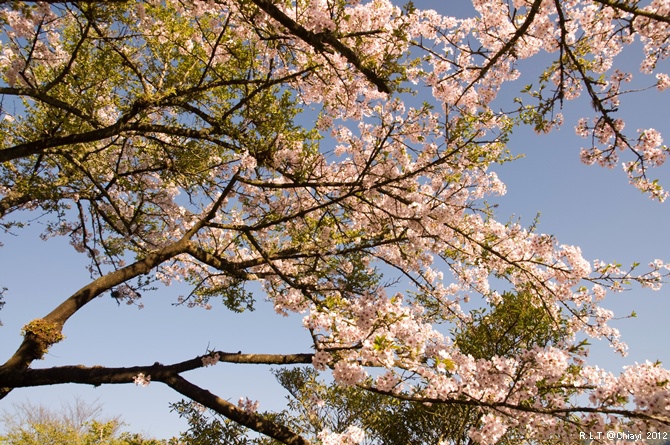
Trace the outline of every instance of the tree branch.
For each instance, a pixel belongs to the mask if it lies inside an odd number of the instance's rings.
[[[140,275],[148,273],[152,269],[167,260],[184,252],[188,239],[182,239],[156,252],[148,254],[145,258],[97,279],[80,289],[62,303],[41,320],[59,333],[64,324],[69,318],[86,304],[99,295],[115,286]],[[32,361],[42,358],[44,352],[39,345],[39,339],[27,334],[18,349],[10,359],[0,367],[0,373],[8,369],[26,369]],[[6,395],[5,391],[0,391],[0,399]]]
[[[168,365],[159,364],[114,368],[99,366],[88,367],[79,365],[54,367],[41,369],[0,369],[0,387],[19,388],[71,383],[86,384],[97,386],[102,384],[133,383],[133,377],[141,373],[151,376],[152,381],[161,381],[169,376],[201,368],[205,366],[203,359],[218,356],[218,360],[225,363],[246,364],[282,365],[297,364],[312,364],[313,353],[279,354],[247,354],[216,351],[192,359]]]
[[[631,5],[617,1],[613,0],[593,0],[594,2],[599,3],[606,6],[633,14],[635,16],[641,16],[656,20],[661,22],[670,23],[670,16],[661,15],[645,9],[641,9]]]
[[[287,29],[290,33],[306,42],[319,52],[328,52],[325,43],[334,49],[363,74],[371,83],[375,85],[380,92],[390,94],[391,90],[386,80],[381,78],[371,69],[365,66],[359,57],[348,47],[338,40],[336,36],[331,33],[315,33],[306,29],[288,16],[283,12],[269,0],[252,0],[254,4]]]
[[[4,365],[0,366],[0,373],[12,369],[26,369],[35,360],[41,359],[50,345],[61,340],[59,336],[66,321],[75,313],[94,298],[106,291],[137,276],[149,273],[152,269],[164,262],[178,255],[187,251],[191,238],[210,220],[214,217],[227,196],[232,190],[237,178],[237,173],[231,179],[211,209],[177,241],[155,252],[148,253],[144,258],[99,278],[76,292],[43,318],[35,321],[49,331],[48,338],[34,334],[27,329],[23,341],[16,352]],[[0,400],[12,390],[0,385]]]
[[[14,195],[11,191],[10,194],[4,198],[0,199],[0,219],[4,217],[8,212],[15,208],[19,207],[32,201],[35,198],[29,194]]]
[[[293,432],[284,426],[273,422],[255,412],[247,411],[241,409],[227,401],[222,399],[208,391],[196,386],[177,374],[173,374],[162,381],[176,391],[195,401],[244,426],[262,434],[273,438],[287,445],[310,445],[310,442],[301,436]]]
[[[134,382],[135,377],[141,374],[150,377],[151,381],[164,383],[179,393],[252,430],[275,439],[289,445],[310,445],[309,441],[282,425],[276,423],[257,413],[244,410],[181,377],[180,373],[205,366],[203,358],[219,355],[219,361],[231,363],[276,364],[310,364],[313,354],[305,353],[283,355],[279,354],[253,354],[229,353],[219,351],[171,365],[154,364],[149,366],[140,366],[120,368],[73,366],[54,367],[43,369],[21,369],[0,370],[0,387],[18,388],[70,383],[88,384],[96,386],[104,384],[125,384]]]
[[[21,97],[29,97],[43,103],[72,114],[95,127],[97,123],[89,116],[88,116],[79,109],[57,98],[51,96],[46,92],[30,87],[0,87],[0,94],[5,95]],[[0,154],[4,154],[1,150]]]
[[[359,388],[375,393],[395,398],[401,400],[422,403],[428,403],[450,405],[457,405],[477,407],[485,407],[497,410],[501,408],[514,411],[536,413],[544,414],[558,417],[578,413],[593,413],[606,414],[659,422],[666,425],[670,425],[670,417],[666,417],[658,415],[646,413],[642,411],[636,411],[616,408],[579,406],[571,406],[556,408],[546,408],[533,405],[529,406],[522,404],[513,404],[505,402],[489,402],[472,398],[448,398],[444,399],[416,396],[387,392],[368,385],[358,385]]]

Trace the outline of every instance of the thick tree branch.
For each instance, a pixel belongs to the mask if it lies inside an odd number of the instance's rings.
[[[87,367],[78,365],[55,367],[40,369],[0,369],[0,387],[19,388],[71,383],[96,385],[134,382],[132,378],[140,373],[151,376],[152,381],[160,381],[174,374],[178,374],[200,368],[205,366],[203,359],[211,357],[218,357],[218,361],[226,363],[243,364],[285,365],[294,364],[312,364],[312,353],[281,354],[247,354],[216,351],[189,360],[167,365],[156,363],[152,365],[113,368],[98,366]]]
[[[41,153],[50,148],[62,147],[70,145],[95,142],[113,137],[125,132],[156,133],[208,141],[235,151],[236,147],[230,143],[213,136],[222,134],[219,122],[223,122],[260,92],[311,72],[315,67],[310,67],[277,79],[258,80],[234,79],[220,81],[175,92],[165,97],[151,102],[141,99],[136,100],[130,109],[115,123],[105,127],[63,136],[51,136],[18,144],[14,146],[0,149],[0,163],[22,158]],[[194,94],[226,86],[261,84],[217,120],[197,111],[199,110],[177,100],[179,98],[188,97]],[[130,124],[131,119],[142,111],[152,107],[162,106],[179,106],[196,115],[211,125],[211,129],[196,129],[178,126],[139,122]],[[16,96],[27,96],[78,117],[94,127],[100,126],[99,124],[71,105],[33,88],[15,88],[1,87],[0,94]]]
[[[13,209],[19,207],[32,201],[34,197],[28,194],[13,195],[10,191],[10,194],[4,198],[0,199],[0,219]]]
[[[50,148],[83,143],[90,143],[105,139],[116,135],[124,129],[125,124],[118,123],[104,128],[58,137],[49,137],[16,145],[12,147],[0,150],[0,163],[26,157],[40,153]]]
[[[187,251],[191,239],[207,222],[213,218],[235,185],[237,177],[237,173],[231,179],[209,211],[198,221],[177,241],[157,251],[149,253],[143,258],[125,267],[112,272],[99,278],[76,292],[43,318],[39,320],[39,324],[49,329],[51,333],[50,338],[57,338],[67,320],[86,304],[99,295],[108,290],[138,276],[146,274],[162,263]],[[27,331],[23,341],[16,352],[4,365],[0,366],[0,373],[9,369],[26,369],[32,361],[42,358],[46,348],[55,342],[30,333]],[[0,398],[4,397],[10,390],[0,389]]]
[[[350,48],[345,45],[334,35],[330,33],[315,33],[306,29],[289,17],[269,0],[252,0],[256,5],[271,17],[285,27],[290,33],[306,42],[319,52],[328,52],[326,44],[333,48],[366,77],[371,83],[375,85],[380,92],[390,94],[391,90],[388,85],[386,80],[377,75],[373,70],[365,66],[363,62]]]
[[[133,125],[129,125],[129,122],[142,111],[154,104],[142,99],[138,99],[132,105],[129,110],[125,113],[113,124],[106,127],[80,133],[63,136],[52,136],[20,144],[0,150],[0,163],[27,157],[36,154],[41,153],[50,148],[83,143],[89,143],[99,141],[120,134],[121,132],[135,129]]]
[[[4,95],[22,97],[29,97],[43,103],[64,111],[73,115],[94,126],[97,126],[96,122],[89,116],[84,113],[78,108],[69,104],[38,89],[27,87],[0,87],[0,94]],[[4,154],[1,150],[0,154]]]
[[[148,366],[140,366],[120,368],[73,366],[56,367],[43,369],[20,369],[0,370],[0,387],[18,388],[70,383],[88,384],[96,386],[104,384],[125,384],[134,382],[135,377],[142,374],[150,378],[152,382],[163,382],[181,394],[252,430],[280,441],[288,445],[309,445],[310,442],[282,425],[277,424],[256,413],[243,410],[210,392],[191,383],[178,374],[202,367],[206,365],[203,359],[217,355],[219,361],[231,363],[276,364],[310,364],[313,354],[306,353],[296,354],[253,354],[229,353],[220,351],[170,365],[155,364]]]
[[[602,4],[610,7],[616,9],[633,14],[635,16],[641,16],[667,23],[670,23],[670,16],[662,15],[646,9],[640,9],[635,6],[621,2],[612,0],[593,0],[594,2]]]
[[[313,353],[281,354],[251,354],[233,353],[217,352],[213,354],[219,354],[219,361],[228,363],[247,364],[285,365],[290,364],[312,364]]]
[[[133,278],[147,273],[152,269],[165,261],[184,252],[187,242],[185,238],[154,253],[150,253],[144,258],[128,266],[110,273],[97,279],[77,291],[42,319],[46,323],[54,330],[60,332],[65,322],[75,313],[94,298],[106,291]],[[39,339],[27,334],[16,352],[4,365],[0,366],[0,373],[6,369],[26,369],[33,360],[40,359],[44,353],[43,349],[39,345]],[[0,399],[6,394],[0,392]]]
[[[282,425],[277,424],[254,412],[243,410],[227,401],[220,398],[208,391],[196,386],[177,374],[173,374],[164,380],[160,380],[181,394],[199,403],[252,430],[273,438],[287,445],[310,445],[309,441]]]

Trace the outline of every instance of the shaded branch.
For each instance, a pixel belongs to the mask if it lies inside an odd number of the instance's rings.
[[[59,137],[52,136],[16,145],[12,147],[0,150],[0,163],[2,163],[16,159],[28,157],[35,154],[41,153],[50,148],[76,144],[94,142],[109,138],[116,135],[125,130],[131,129],[127,122],[140,111],[141,106],[138,101],[133,107],[130,112],[125,115],[118,121],[114,124],[103,128]]]
[[[310,445],[309,441],[282,425],[276,423],[257,413],[244,410],[181,377],[180,373],[205,366],[203,359],[215,354],[219,354],[219,361],[234,363],[275,364],[311,364],[312,354],[240,354],[217,352],[170,365],[155,364],[148,366],[140,366],[119,368],[74,366],[55,367],[44,369],[36,369],[0,371],[0,387],[18,388],[70,383],[88,384],[96,386],[104,384],[122,384],[133,383],[137,375],[143,374],[155,382],[162,382],[188,398],[209,408],[235,422],[261,434],[271,437],[288,445]]]
[[[175,92],[151,102],[139,97],[127,112],[115,123],[105,127],[63,136],[50,136],[0,149],[0,163],[22,158],[41,153],[50,148],[61,147],[70,145],[95,142],[113,137],[125,132],[154,133],[197,139],[211,142],[229,149],[236,151],[236,147],[230,143],[214,137],[222,134],[219,121],[223,122],[260,92],[282,83],[309,73],[315,67],[310,67],[276,79],[253,80],[241,79],[224,80],[204,85],[200,85]],[[189,106],[187,102],[176,100],[221,87],[237,85],[260,85],[230,109],[218,120],[208,116],[195,107]],[[209,129],[196,129],[185,127],[140,122],[130,123],[131,120],[141,112],[151,107],[178,106],[198,116],[213,127]],[[95,127],[100,125],[76,108],[67,103],[52,97],[34,88],[16,88],[0,87],[0,94],[29,97],[72,114]]]
[[[282,425],[275,423],[260,415],[254,412],[248,411],[241,409],[227,401],[191,383],[177,374],[173,374],[166,379],[162,381],[179,393],[191,399],[244,426],[262,434],[273,438],[287,445],[310,445],[309,441]]]
[[[211,209],[199,220],[177,241],[159,250],[149,253],[143,258],[123,268],[114,271],[93,281],[76,292],[43,318],[38,320],[40,324],[49,328],[52,338],[58,338],[64,324],[71,316],[97,296],[110,289],[133,278],[149,273],[152,269],[168,260],[186,252],[192,238],[207,222],[213,218],[233,188],[237,177],[237,173],[231,179]],[[55,342],[45,343],[45,339],[27,332],[22,343],[14,354],[4,365],[0,366],[0,374],[7,370],[16,369],[20,370],[25,369],[35,360],[41,359],[49,346]],[[0,400],[12,390],[0,385]]]
[[[10,195],[0,199],[0,218],[2,218],[9,212],[14,209],[30,202],[35,198],[29,194]]]
[[[29,97],[43,103],[71,114],[94,126],[97,126],[96,122],[89,116],[84,113],[78,108],[50,95],[45,92],[35,88],[25,87],[0,87],[0,94],[5,95],[21,97]],[[1,150],[0,152],[0,157],[4,154]]]
[[[633,14],[635,16],[641,16],[653,19],[662,22],[666,23],[670,23],[670,16],[662,15],[649,10],[641,9],[631,5],[616,1],[612,0],[592,0],[595,2],[616,9]]]
[[[334,49],[363,74],[371,83],[375,85],[380,92],[390,94],[391,90],[387,84],[387,81],[379,76],[371,69],[365,66],[357,54],[339,40],[336,36],[331,33],[315,33],[306,29],[288,16],[283,12],[269,0],[252,0],[254,4],[287,29],[290,33],[306,42],[319,52],[331,52],[326,48],[326,44]]]
[[[133,377],[141,373],[150,376],[152,381],[162,381],[170,376],[204,367],[203,359],[217,355],[219,362],[239,364],[260,364],[271,365],[312,364],[312,353],[281,354],[247,354],[216,351],[184,361],[168,365],[157,363],[150,365],[114,368],[99,366],[88,367],[79,365],[54,367],[41,369],[12,369],[6,370],[0,369],[0,387],[19,388],[71,383],[86,384],[97,386],[103,384],[133,383]]]
[[[448,398],[442,399],[407,395],[387,392],[368,385],[357,385],[360,389],[406,401],[422,403],[429,403],[449,405],[455,405],[490,408],[498,411],[501,409],[523,412],[537,413],[560,417],[580,413],[592,413],[605,414],[658,422],[666,425],[670,425],[670,417],[666,417],[658,415],[637,411],[616,408],[579,406],[573,406],[557,408],[546,408],[533,405],[515,404],[508,403],[504,401],[500,402],[488,402],[470,397],[466,398]]]

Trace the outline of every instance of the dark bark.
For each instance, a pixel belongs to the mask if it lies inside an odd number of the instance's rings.
[[[246,411],[183,378],[179,373],[203,367],[203,359],[217,353],[221,362],[236,363],[271,364],[310,364],[313,354],[306,353],[281,355],[282,354],[252,354],[230,353],[219,351],[210,355],[200,356],[183,362],[167,365],[156,363],[152,365],[120,368],[73,366],[55,367],[43,369],[18,369],[0,370],[0,387],[18,388],[70,383],[88,384],[96,386],[104,384],[125,384],[132,383],[137,375],[143,374],[153,382],[162,382],[188,398],[205,406],[235,422],[261,434],[268,436],[288,445],[310,445],[309,441],[282,425],[276,423],[257,413]]]
[[[366,67],[359,57],[348,47],[341,42],[336,36],[329,32],[315,33],[306,29],[285,14],[269,0],[252,0],[254,4],[287,29],[293,35],[301,39],[310,45],[318,52],[332,52],[327,48],[330,47],[341,55],[367,78],[369,82],[375,85],[380,92],[390,94],[391,90],[386,80],[382,78],[370,68]]]

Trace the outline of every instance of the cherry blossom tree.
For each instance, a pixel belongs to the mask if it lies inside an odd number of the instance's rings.
[[[612,167],[620,162],[631,184],[661,202],[668,195],[652,173],[668,156],[659,131],[650,127],[628,131],[616,112],[631,74],[617,69],[617,56],[637,39],[642,42],[642,70],[650,88],[667,89],[670,77],[659,69],[669,53],[670,1],[591,0],[472,1],[477,15],[463,20],[384,1],[308,0],[276,2],[269,0],[121,0],[110,2],[3,2],[1,7],[0,218],[5,231],[19,231],[26,211],[40,211],[48,222],[42,237],[68,236],[73,248],[90,258],[91,282],[64,299],[57,308],[24,326],[22,345],[0,368],[3,395],[16,388],[64,383],[101,384],[163,384],[240,425],[287,444],[308,444],[310,440],[268,415],[257,414],[254,402],[231,403],[185,379],[183,372],[223,362],[259,364],[309,364],[319,371],[330,369],[337,383],[411,402],[467,407],[479,413],[467,436],[477,443],[492,444],[512,430],[531,438],[570,442],[581,432],[632,429],[642,432],[670,429],[670,373],[657,364],[644,363],[616,375],[586,363],[578,335],[607,339],[617,351],[626,352],[617,330],[608,324],[614,314],[598,305],[606,293],[635,283],[658,289],[670,266],[656,259],[645,272],[583,258],[580,249],[528,228],[497,221],[485,199],[506,190],[489,165],[510,160],[505,145],[515,126],[529,124],[542,133],[562,124],[561,105],[584,94],[594,107],[575,129],[586,141],[581,161]],[[31,367],[59,340],[66,321],[101,294],[139,306],[146,288],[184,280],[192,289],[178,303],[209,308],[219,298],[228,310],[243,311],[255,302],[244,285],[258,282],[278,314],[301,313],[315,351],[282,355],[212,352],[177,363],[118,367]],[[521,345],[508,355],[478,354],[438,327],[445,325],[464,333],[475,316],[462,303],[502,304],[506,297],[499,285],[528,296],[528,305],[541,310],[563,334],[559,342]],[[501,108],[495,102],[506,84],[518,78],[521,60],[548,53],[552,60],[528,94]],[[317,434],[321,444],[360,442],[359,429]],[[387,281],[381,269],[397,271],[397,279]]]
[[[325,382],[313,368],[294,368],[275,370],[276,378],[287,391],[288,408],[279,413],[267,413],[303,436],[314,440],[325,429],[341,437],[358,430],[365,434],[365,445],[394,445],[447,443],[457,445],[470,443],[469,431],[477,425],[483,414],[478,407],[458,404],[426,403],[403,400],[378,392],[374,392],[354,386],[345,386],[332,382]],[[516,294],[504,293],[499,303],[472,313],[472,320],[461,328],[453,330],[452,334],[461,351],[477,359],[485,359],[517,357],[520,351],[535,347],[543,348],[562,342],[567,332],[565,324],[557,326],[543,308],[528,305],[529,294]],[[272,443],[254,438],[250,431],[200,406],[183,401],[175,405],[175,410],[189,421],[189,430],[181,436],[188,443],[262,443]],[[530,443],[547,445],[584,444],[578,435],[568,443],[564,437],[540,439],[526,436],[523,430],[510,427],[497,443],[502,445]],[[549,387],[540,391],[556,392],[557,388]],[[583,351],[586,344],[576,346]]]

